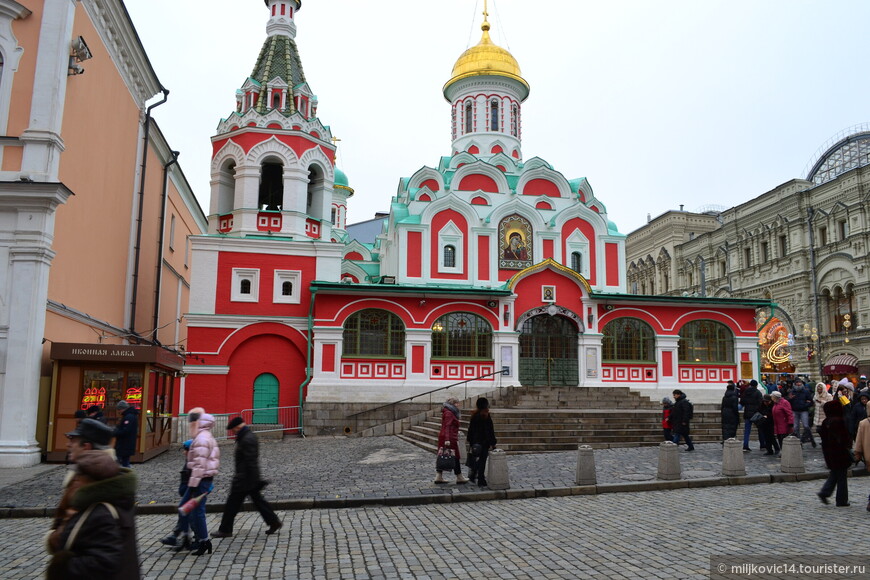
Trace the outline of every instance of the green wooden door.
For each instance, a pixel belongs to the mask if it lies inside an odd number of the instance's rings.
[[[266,373],[261,375],[256,378],[254,384],[253,407],[255,409],[252,420],[253,423],[263,423],[272,424],[277,423],[278,416],[279,384],[278,378],[271,374]],[[275,408],[273,411],[269,408]]]
[[[565,317],[542,314],[526,320],[522,325],[520,339],[519,378],[522,385],[531,386],[577,386],[579,381],[578,340],[577,328],[573,322]]]

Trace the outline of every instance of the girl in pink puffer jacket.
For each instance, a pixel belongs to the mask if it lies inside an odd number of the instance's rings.
[[[193,439],[187,457],[187,466],[191,471],[187,491],[182,499],[182,504],[201,495],[210,493],[213,488],[213,477],[218,473],[220,462],[220,450],[211,431],[214,424],[214,417],[206,413],[200,406],[189,411],[190,434]],[[195,540],[189,545],[194,555],[199,556],[206,552],[212,553],[212,544],[209,538],[205,515],[206,495],[187,517],[187,522],[182,522],[182,533],[186,532],[187,524],[193,529]],[[185,534],[182,546],[187,543]]]

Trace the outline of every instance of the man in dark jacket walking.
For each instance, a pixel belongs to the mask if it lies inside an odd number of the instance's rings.
[[[261,495],[261,491],[267,483],[260,476],[258,444],[256,436],[240,417],[235,417],[227,424],[227,430],[233,432],[236,436],[235,465],[235,472],[219,529],[211,538],[223,538],[232,536],[234,520],[244,501],[245,497],[250,496],[252,502],[269,527],[265,533],[270,536],[281,528],[282,524],[268,503]]]
[[[758,389],[758,383],[753,378],[740,398],[740,404],[743,405],[744,430],[743,439],[743,451],[751,451],[749,443],[751,435],[752,425],[751,419],[755,413],[759,411],[762,403],[762,394]],[[767,442],[765,441],[760,428],[755,426],[759,433],[759,440],[761,447],[768,447]]]
[[[120,400],[117,404],[117,409],[121,412],[121,416],[115,429],[114,435],[116,439],[115,445],[115,449],[118,461],[122,467],[130,467],[130,457],[136,452],[136,443],[138,432],[138,409],[132,406],[124,400]]]
[[[674,390],[673,394],[675,402],[670,415],[674,437],[673,442],[679,445],[680,437],[684,438],[689,452],[694,451],[694,446],[690,436],[690,424],[693,414],[693,405],[686,399],[686,395],[680,390]]]

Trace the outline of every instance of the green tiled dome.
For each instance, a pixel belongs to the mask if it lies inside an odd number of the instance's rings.
[[[293,39],[283,35],[275,35],[267,38],[264,43],[251,76],[252,79],[264,85],[273,79],[277,77],[286,82],[289,87],[294,87],[305,82],[305,77],[297,47]]]

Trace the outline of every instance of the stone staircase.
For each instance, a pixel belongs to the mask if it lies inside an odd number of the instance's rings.
[[[596,448],[649,446],[660,444],[662,440],[660,404],[631,391],[626,387],[610,387],[602,389],[543,387],[516,387],[510,396],[501,401],[491,399],[491,410],[499,448],[513,454],[576,450],[578,445],[583,444]],[[721,441],[720,412],[716,404],[694,404],[694,417],[691,427],[692,440],[699,442]],[[405,429],[397,436],[419,447],[435,452],[440,425],[440,411],[429,413],[425,421]],[[463,401],[460,428],[462,433],[467,431],[468,419],[476,397]]]

